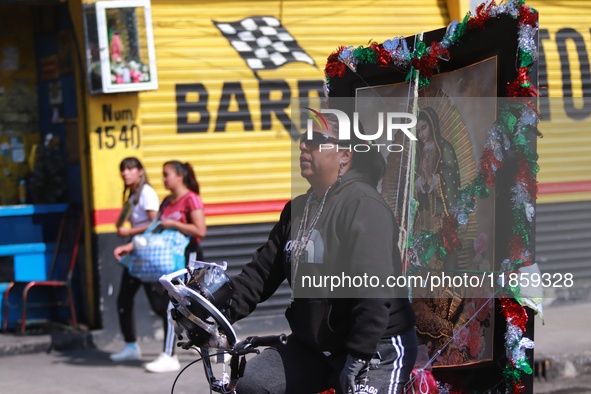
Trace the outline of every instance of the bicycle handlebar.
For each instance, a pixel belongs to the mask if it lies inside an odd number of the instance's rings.
[[[284,345],[287,343],[287,335],[283,334],[266,336],[250,337],[246,340],[250,339],[251,346],[258,347]]]
[[[259,353],[258,347],[276,346],[287,343],[287,334],[278,334],[280,335],[258,336],[251,336],[235,344],[231,350],[226,350],[232,357],[230,364],[230,380],[216,379],[213,373],[207,347],[201,349],[203,364],[208,383],[209,383],[211,390],[220,393],[234,393],[238,381],[243,374],[246,362],[245,355],[251,353]],[[242,361],[238,361],[242,356]]]
[[[284,333],[279,335],[259,336],[254,336],[248,337],[244,340],[237,343],[229,353],[233,355],[242,355],[250,353],[258,353],[257,347],[275,346],[287,343],[287,337]]]

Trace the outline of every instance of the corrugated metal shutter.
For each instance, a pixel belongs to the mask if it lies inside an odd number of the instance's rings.
[[[240,272],[243,265],[250,261],[252,255],[256,249],[267,241],[270,232],[274,223],[264,223],[262,224],[255,224],[224,226],[214,226],[209,228],[207,237],[203,240],[202,244],[204,251],[205,257],[207,261],[221,262],[226,261],[228,264],[227,274],[231,276]],[[272,315],[281,313],[287,308],[290,295],[290,290],[286,280],[271,298],[259,305],[252,316],[257,316]]]
[[[590,181],[589,171],[582,170],[591,168],[591,158],[589,154],[591,146],[591,70],[589,60],[591,56],[591,3],[586,0],[577,0],[561,1],[528,0],[527,4],[538,10],[540,17],[539,41],[540,45],[539,77],[540,93],[539,106],[542,116],[540,128],[545,137],[538,140],[539,162],[541,169],[537,180],[542,184]],[[591,193],[569,194],[565,189],[565,193],[540,194],[539,203],[581,200],[591,200]]]
[[[591,251],[591,193],[586,185],[590,184],[591,151],[591,72],[589,60],[591,53],[591,4],[585,0],[556,1],[528,0],[528,4],[538,10],[540,18],[539,43],[540,47],[539,72],[540,98],[538,104],[542,117],[539,127],[545,137],[538,140],[540,194],[538,200],[536,226],[536,259],[543,273],[556,274],[551,284],[564,285],[559,287],[552,286],[545,289],[546,297],[571,298],[589,298],[588,286],[591,281],[591,267],[588,262]],[[566,274],[573,274],[574,286],[570,288],[555,280]]]
[[[543,204],[538,205],[538,212],[536,224],[536,250],[537,260],[542,273],[561,274],[573,274],[575,284],[571,287],[567,287],[563,281],[559,281],[559,275],[552,279],[552,283],[558,286],[549,286],[545,289],[546,297],[571,298],[583,298],[588,299],[591,291],[589,285],[591,278],[590,250],[591,240],[591,201],[584,202]]]

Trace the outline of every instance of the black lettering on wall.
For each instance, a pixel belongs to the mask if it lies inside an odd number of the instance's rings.
[[[207,109],[208,93],[204,85],[199,83],[194,84],[179,84],[175,85],[177,113],[177,133],[207,132],[210,119],[210,115]],[[198,113],[200,117],[198,122],[189,122],[188,119],[190,113]],[[190,93],[197,93],[198,99],[196,102],[191,102],[187,101],[187,95]]]
[[[539,29],[539,63],[538,76],[539,92],[538,107],[540,114],[540,121],[550,121],[551,117],[549,97],[549,88],[547,65],[544,48],[544,40],[549,40],[550,36],[547,29]]]
[[[291,92],[290,88],[286,81],[280,80],[269,80],[265,81],[261,80],[259,83],[259,88],[261,111],[261,118],[262,130],[271,130],[272,126],[271,114],[274,113],[277,118],[288,132],[291,130],[291,124],[290,118],[286,111],[290,104]],[[279,91],[282,97],[278,100],[271,100],[271,94],[274,91]]]
[[[133,118],[132,111],[127,109],[128,110],[121,110],[115,111],[114,116],[114,117],[116,121],[127,120],[132,120]]]
[[[215,131],[226,131],[227,122],[232,121],[236,121],[243,122],[245,131],[253,131],[254,129],[252,119],[246,98],[240,82],[225,82],[223,88],[218,110],[218,114],[215,126]],[[232,100],[236,101],[238,105],[238,111],[228,111]]]
[[[112,105],[110,104],[103,104],[102,107],[103,118],[103,122],[112,121]]]
[[[586,50],[584,38],[575,30],[571,28],[563,28],[558,31],[556,35],[556,42],[561,64],[563,90],[564,104],[565,111],[569,117],[575,120],[583,120],[591,114],[591,73],[588,56]],[[583,96],[583,106],[577,109],[574,105],[572,86],[572,78],[570,70],[570,64],[568,55],[566,41],[571,39],[575,45],[577,54],[579,59]]]

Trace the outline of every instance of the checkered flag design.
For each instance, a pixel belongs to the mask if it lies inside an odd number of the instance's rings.
[[[302,49],[294,38],[281,24],[277,18],[266,16],[256,16],[229,23],[212,21],[255,73],[260,70],[272,70],[291,62],[304,62],[315,66],[313,59]]]

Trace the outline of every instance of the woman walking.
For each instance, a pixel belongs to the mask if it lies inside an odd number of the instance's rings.
[[[160,209],[160,228],[165,229],[170,229],[178,231],[189,237],[190,241],[185,253],[186,263],[191,259],[204,260],[200,241],[206,234],[206,227],[203,203],[199,195],[199,185],[192,167],[189,163],[182,163],[174,159],[163,164],[163,179],[164,187],[171,193],[164,199]],[[161,308],[158,314],[162,318],[166,328],[163,352],[153,361],[144,365],[147,371],[156,373],[177,371],[181,368],[178,359],[174,354],[174,330],[168,322],[167,314],[169,298],[164,288],[158,283],[161,301],[165,308]],[[130,253],[133,249],[132,242],[115,249],[115,257],[119,259],[125,254]]]

